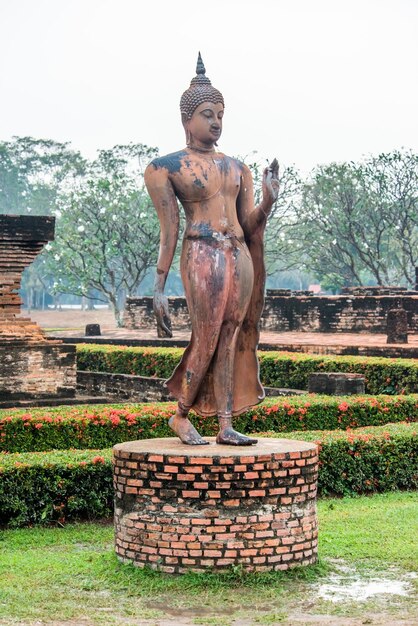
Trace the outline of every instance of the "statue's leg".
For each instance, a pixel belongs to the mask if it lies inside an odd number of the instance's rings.
[[[169,419],[169,425],[185,444],[200,445],[206,443],[193,426],[188,418],[189,409],[193,406],[216,350],[223,322],[227,297],[224,266],[225,268],[224,252],[201,241],[186,241],[183,246],[182,265],[182,277],[193,331],[191,342],[185,352],[181,362],[167,384],[171,394],[178,399],[179,403],[176,413]]]
[[[218,408],[219,432],[215,441],[219,444],[242,446],[257,444],[257,439],[253,439],[234,430],[232,425],[234,365],[237,340],[241,325],[236,322],[226,322],[222,327],[218,343],[214,366],[214,387]]]
[[[210,443],[203,439],[188,418],[189,409],[183,406],[181,402],[179,402],[176,412],[169,420],[169,425],[173,431],[174,431],[183,443],[190,445],[206,445]]]

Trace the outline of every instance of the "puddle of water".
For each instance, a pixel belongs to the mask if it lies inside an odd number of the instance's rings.
[[[384,579],[378,579],[350,581],[340,578],[321,585],[318,591],[318,596],[323,599],[339,602],[349,599],[353,599],[359,601],[364,601],[376,595],[385,594],[407,596],[411,590],[411,585],[408,581],[404,581]]]
[[[358,572],[342,563],[336,565],[338,573],[332,574],[327,581],[321,584],[317,588],[317,594],[319,598],[336,602],[341,602],[348,600],[365,601],[372,597],[384,594],[403,596],[409,595],[413,589],[410,580],[416,578],[417,574],[413,573],[405,574],[396,573],[396,578],[368,577],[361,577]]]

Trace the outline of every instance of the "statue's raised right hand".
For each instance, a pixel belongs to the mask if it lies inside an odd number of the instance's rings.
[[[157,333],[159,338],[167,337],[172,338],[172,330],[171,320],[169,315],[168,298],[164,295],[162,291],[157,290],[154,292],[153,307],[157,322]]]

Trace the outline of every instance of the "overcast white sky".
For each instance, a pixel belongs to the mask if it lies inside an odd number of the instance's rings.
[[[69,141],[86,156],[93,157],[96,149],[133,141],[159,147],[162,154],[184,147],[184,137],[178,108],[180,96],[194,75],[197,53],[200,48],[209,78],[225,97],[226,111],[220,149],[230,155],[245,155],[256,149],[261,157],[276,157],[284,164],[294,163],[303,170],[329,161],[359,159],[363,155],[404,147],[418,150],[418,0],[126,0],[0,0],[0,140],[10,139],[13,134]]]

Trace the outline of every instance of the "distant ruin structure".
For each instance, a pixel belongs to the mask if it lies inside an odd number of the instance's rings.
[[[32,263],[47,242],[54,239],[55,217],[0,215],[0,401],[70,397],[75,396],[76,379],[75,346],[64,345],[61,340],[48,339],[40,327],[29,318],[20,317],[21,298],[18,293],[21,283],[23,270]]]
[[[405,288],[397,287],[359,287],[344,289],[342,295],[330,296],[316,296],[308,292],[296,292],[288,290],[267,290],[264,308],[260,322],[261,331],[286,332],[357,333],[375,333],[386,334],[389,311],[400,306],[406,312],[407,332],[411,334],[418,334],[418,291],[409,291]],[[151,297],[128,297],[126,305],[124,319],[126,327],[132,329],[156,328]],[[188,312],[185,297],[169,297],[169,305],[173,330],[190,329]]]

